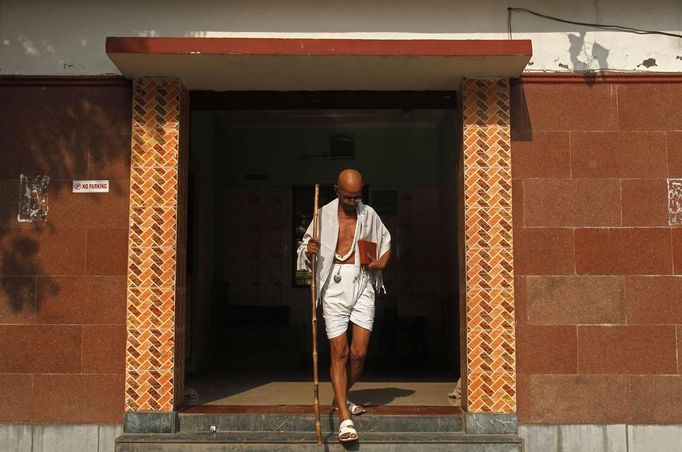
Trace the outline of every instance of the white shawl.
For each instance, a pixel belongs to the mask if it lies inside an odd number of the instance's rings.
[[[319,210],[318,221],[318,231],[320,242],[320,250],[317,260],[317,270],[316,281],[318,294],[317,299],[319,300],[322,288],[327,281],[331,272],[336,251],[339,227],[338,218],[338,197]],[[377,243],[377,257],[381,258],[390,249],[391,235],[373,208],[364,204],[360,201],[357,206],[358,240],[367,240]],[[312,235],[313,224],[311,222],[304,235],[303,240],[298,249],[297,270],[310,270],[310,263],[305,254],[306,246]],[[381,271],[371,270],[371,278],[376,291],[385,291]],[[355,253],[355,266],[360,270],[360,260],[358,247],[356,244]]]

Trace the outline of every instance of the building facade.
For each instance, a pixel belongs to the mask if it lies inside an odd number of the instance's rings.
[[[357,6],[303,1],[293,5],[207,2],[166,8],[122,2],[78,3],[49,9],[43,4],[12,1],[0,3],[0,118],[0,169],[2,224],[0,235],[0,389],[6,402],[0,410],[0,440],[19,450],[39,450],[74,440],[82,450],[110,450],[123,428],[170,432],[184,396],[187,320],[188,211],[191,105],[193,92],[271,92],[329,91],[456,92],[459,119],[450,132],[457,137],[458,270],[460,359],[466,429],[472,433],[517,433],[525,440],[525,450],[676,450],[682,442],[682,230],[682,50],[679,2],[660,1],[645,7],[635,1],[608,4],[547,2],[426,2],[417,8],[410,2],[374,2]],[[108,180],[107,193],[78,193],[75,183]]]

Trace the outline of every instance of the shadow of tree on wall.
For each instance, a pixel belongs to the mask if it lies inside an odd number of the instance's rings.
[[[608,58],[610,50],[604,47],[595,41],[591,43],[586,43],[586,32],[582,31],[576,34],[567,34],[570,45],[568,51],[571,61],[571,70],[581,72],[594,70],[594,61],[597,61],[596,67],[600,70],[609,70],[609,65]],[[595,81],[590,79],[595,77],[593,73],[591,78],[589,72],[586,76],[586,83],[589,85]]]
[[[59,293],[61,284],[54,278],[59,275],[86,276],[86,227],[100,225],[112,227],[106,220],[109,210],[125,205],[126,226],[130,157],[130,138],[131,82],[119,77],[61,79],[0,77],[0,169],[0,315],[12,315],[39,309],[38,286],[52,296]],[[50,177],[47,193],[48,214],[45,221],[18,222],[21,174],[30,178],[41,175]],[[110,194],[71,194],[73,179],[110,179]],[[120,199],[114,206],[110,206],[112,199]]]

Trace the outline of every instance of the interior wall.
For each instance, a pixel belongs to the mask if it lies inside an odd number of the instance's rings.
[[[0,83],[0,189],[0,359],[0,422],[71,423],[121,423],[123,419],[126,328],[126,287],[131,131],[131,85],[129,81],[101,79],[93,83],[85,81],[22,81]],[[21,197],[19,181],[21,176],[50,176],[47,192],[47,220],[33,223],[19,222],[17,212]],[[72,193],[73,179],[109,179],[109,193]]]
[[[559,78],[544,84],[523,78],[512,86],[512,126],[514,254],[516,281],[518,421],[543,424],[572,423],[617,424],[681,423],[682,415],[679,406],[682,390],[682,370],[679,359],[682,348],[682,228],[669,226],[667,178],[682,178],[682,82],[648,83],[644,80],[607,79],[594,83],[564,81]]]
[[[338,171],[349,166],[359,168],[372,189],[393,189],[397,192],[399,211],[394,215],[384,215],[383,219],[391,231],[396,249],[391,265],[385,273],[387,291],[386,304],[397,309],[400,318],[412,318],[427,331],[441,332],[427,335],[429,348],[454,357],[458,354],[457,333],[456,225],[455,163],[458,145],[454,112],[448,112],[438,126],[427,128],[269,128],[222,128],[215,121],[215,159],[212,164],[215,171],[215,216],[212,223],[215,227],[215,303],[210,309],[211,317],[225,321],[231,306],[282,306],[289,310],[289,324],[306,329],[309,322],[309,289],[292,287],[294,249],[292,235],[292,186],[326,181],[332,184]],[[355,142],[355,158],[351,160],[333,160],[313,157],[328,152],[330,134],[353,135]],[[375,354],[379,355],[380,340],[376,338],[373,344]],[[214,339],[230,333],[213,331]],[[442,268],[452,268],[452,275],[444,275]],[[301,334],[306,347],[308,334]],[[410,339],[402,332],[401,342]],[[407,343],[407,348],[424,346]],[[434,249],[442,250],[434,259]],[[450,367],[455,368],[458,360],[454,359]],[[199,117],[196,113],[192,123],[198,122]],[[322,345],[321,353],[326,353],[326,345]],[[201,120],[213,121],[202,115]]]
[[[203,372],[210,364],[210,356],[208,352],[210,344],[210,335],[201,333],[210,329],[214,291],[214,261],[216,257],[214,228],[215,214],[215,177],[214,173],[215,119],[211,113],[201,112],[193,112],[190,123],[191,129],[190,133],[189,198],[187,292],[186,368],[188,373]]]

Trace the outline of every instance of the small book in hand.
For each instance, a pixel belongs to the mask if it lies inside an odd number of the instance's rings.
[[[360,261],[361,265],[367,265],[371,263],[371,262],[367,255],[372,255],[376,261],[377,257],[377,244],[378,243],[364,240],[358,240],[358,244],[360,256]]]

